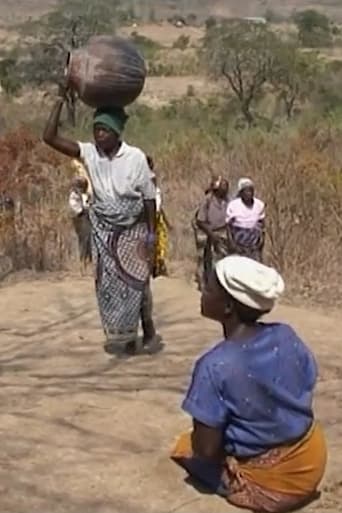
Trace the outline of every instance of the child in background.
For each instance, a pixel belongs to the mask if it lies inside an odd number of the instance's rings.
[[[73,225],[78,238],[79,254],[81,266],[81,274],[84,275],[86,270],[87,264],[91,262],[92,258],[91,253],[91,236],[89,215],[90,197],[88,190],[88,180],[82,176],[76,176],[73,180],[71,190],[69,197],[69,205],[72,216]]]

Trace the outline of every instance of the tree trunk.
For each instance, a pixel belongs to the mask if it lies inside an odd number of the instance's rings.
[[[254,124],[254,118],[251,112],[250,111],[250,105],[245,103],[246,104],[242,104],[241,107],[242,113],[246,120],[249,128],[251,128]]]
[[[295,99],[293,96],[292,98],[285,100],[286,112],[288,121],[290,121],[292,118],[294,105],[295,103]]]

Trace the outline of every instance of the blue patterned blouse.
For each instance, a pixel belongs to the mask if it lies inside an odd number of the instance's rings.
[[[312,405],[313,393],[317,377],[317,365],[311,352],[290,326],[277,323],[264,324],[260,322],[259,329],[253,338],[244,342],[223,341],[202,356],[197,362],[193,372],[191,384],[183,404],[183,409],[195,419],[208,426],[221,429],[224,433],[224,443],[227,454],[239,457],[250,457],[264,452],[269,449],[298,439],[304,435],[311,426],[313,419]]]

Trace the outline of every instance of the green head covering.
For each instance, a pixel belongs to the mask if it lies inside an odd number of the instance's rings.
[[[95,111],[94,118],[94,125],[100,124],[108,128],[116,133],[116,134],[121,135],[125,127],[128,117],[124,109],[120,107],[111,107],[107,108],[100,108]]]

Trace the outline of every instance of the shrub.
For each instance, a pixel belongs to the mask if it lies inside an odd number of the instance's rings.
[[[192,49],[189,49],[185,51],[173,49],[172,51],[164,49],[157,53],[156,53],[153,60],[149,61],[149,74],[152,76],[186,76],[199,74],[200,70],[200,64],[197,52]]]
[[[187,48],[188,48],[190,41],[190,37],[183,34],[184,35],[179,36],[177,40],[174,42],[173,47],[173,48],[178,49],[183,51],[184,50]]]
[[[71,230],[66,207],[70,182],[70,171],[64,159],[41,144],[38,139],[30,130],[22,128],[1,138],[0,143],[1,166],[0,171],[0,191],[5,193],[14,200],[16,207],[12,217],[5,212],[0,213],[0,229],[1,253],[11,258],[14,270],[25,269],[33,269],[38,271],[59,270],[65,268],[70,259],[72,248]]]
[[[304,47],[314,48],[331,46],[332,38],[329,18],[326,16],[313,9],[309,9],[304,11],[299,12],[294,15],[294,20],[297,26],[300,40]]]
[[[342,134],[335,134],[333,138],[326,130],[321,133],[304,133],[291,135],[285,132],[275,136],[255,132],[234,138],[229,149],[213,140],[210,149],[204,148],[203,139],[196,141],[189,139],[176,146],[172,145],[161,153],[162,185],[165,191],[167,209],[176,226],[173,257],[179,260],[194,260],[194,251],[190,220],[211,174],[226,174],[234,186],[239,176],[251,176],[256,182],[257,194],[267,202],[267,233],[266,260],[280,269],[286,277],[289,293],[297,295],[308,294],[315,298],[338,300],[340,289],[342,248],[341,244],[342,210],[342,181],[340,172],[342,161],[340,154],[337,159],[336,151]]]
[[[134,44],[140,51],[144,57],[148,61],[152,61],[155,57],[157,52],[160,50],[161,46],[156,42],[144,36],[137,33],[136,31],[131,34],[131,39]]]

